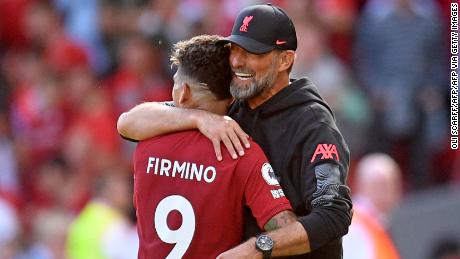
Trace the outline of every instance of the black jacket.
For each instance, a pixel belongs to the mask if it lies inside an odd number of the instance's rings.
[[[263,149],[270,161],[284,191],[301,223],[307,231],[312,252],[308,254],[292,258],[342,258],[342,250],[341,237],[347,233],[352,217],[352,203],[350,197],[350,191],[346,184],[349,161],[349,149],[337,127],[331,110],[321,97],[316,89],[308,79],[304,78],[294,81],[260,106],[251,110],[245,101],[238,101],[233,104],[229,113],[240,125]],[[247,214],[247,237],[254,236],[254,226],[250,214]]]

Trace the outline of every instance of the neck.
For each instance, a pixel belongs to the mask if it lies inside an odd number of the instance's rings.
[[[261,105],[275,95],[280,91],[288,86],[290,82],[289,79],[289,74],[287,73],[280,73],[277,78],[274,84],[271,88],[265,90],[260,94],[259,95],[248,100],[249,108],[253,109]]]
[[[204,102],[200,102],[200,104],[197,108],[199,109],[208,111],[215,114],[222,115],[226,115],[228,111],[228,109],[232,99],[223,99],[225,100],[220,100]]]

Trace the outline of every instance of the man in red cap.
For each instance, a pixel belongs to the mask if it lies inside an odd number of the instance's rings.
[[[197,128],[212,141],[218,160],[222,159],[219,142],[223,142],[234,159],[244,154],[244,148],[249,146],[248,135],[260,145],[270,160],[276,175],[297,216],[297,221],[272,231],[260,234],[260,230],[255,226],[253,217],[248,214],[246,218],[246,237],[254,236],[244,243],[222,254],[217,258],[267,258],[271,256],[294,255],[289,258],[342,258],[342,248],[341,237],[347,233],[351,220],[352,203],[350,197],[350,191],[346,184],[349,162],[349,149],[337,127],[331,110],[319,94],[315,86],[306,78],[294,80],[289,77],[294,60],[297,41],[294,25],[288,15],[280,8],[270,4],[247,7],[241,11],[235,21],[231,35],[223,40],[220,44],[228,44],[231,51],[230,56],[233,77],[229,90],[236,100],[232,105],[228,113],[234,120],[226,116],[218,116],[200,110],[180,109],[153,103],[144,103],[121,115],[118,122],[119,133],[127,138],[142,139],[174,131]]]

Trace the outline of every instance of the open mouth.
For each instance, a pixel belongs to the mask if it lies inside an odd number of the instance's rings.
[[[235,72],[235,76],[239,79],[244,81],[247,80],[251,79],[254,75],[255,74],[243,73]]]

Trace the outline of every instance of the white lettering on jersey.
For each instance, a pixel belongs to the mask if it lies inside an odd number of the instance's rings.
[[[174,163],[173,168],[172,177],[175,177],[176,175],[176,173],[180,173],[182,178],[183,176],[183,174],[186,169],[186,162],[183,162],[183,163],[179,165],[179,163]]]
[[[277,199],[285,196],[285,195],[282,189],[279,189],[275,190],[271,190],[271,193],[274,199]]]
[[[169,176],[169,171],[171,167],[171,161],[166,159],[162,159],[161,162],[160,175],[161,175],[165,174],[163,175]]]
[[[186,164],[185,177],[181,174],[181,178],[189,179],[188,178],[190,165],[191,164],[187,162]]]
[[[159,162],[158,164],[158,158],[156,158],[155,167],[155,174],[157,174],[158,170],[158,166]]]
[[[156,158],[152,157],[149,157],[148,161],[147,170],[146,168],[146,173],[149,174],[150,172],[150,170],[153,166],[153,162],[155,162]]]
[[[148,159],[146,173],[149,174],[154,167],[154,174],[157,175],[170,177],[175,178],[177,177],[183,179],[194,180],[200,182],[203,180],[208,183],[212,183],[216,177],[216,171],[215,167],[211,166],[206,167],[203,165],[190,162],[182,162],[160,158],[149,157]]]
[[[204,176],[204,180],[208,183],[210,183],[214,181],[216,177],[216,171],[214,167],[210,166],[205,169]],[[210,178],[208,175],[208,173],[211,171],[212,174]]]
[[[203,165],[201,165],[199,166],[199,170],[197,169],[197,165],[193,163],[192,166],[190,178],[192,181],[195,175],[197,181],[201,181],[201,179],[203,171]]]

